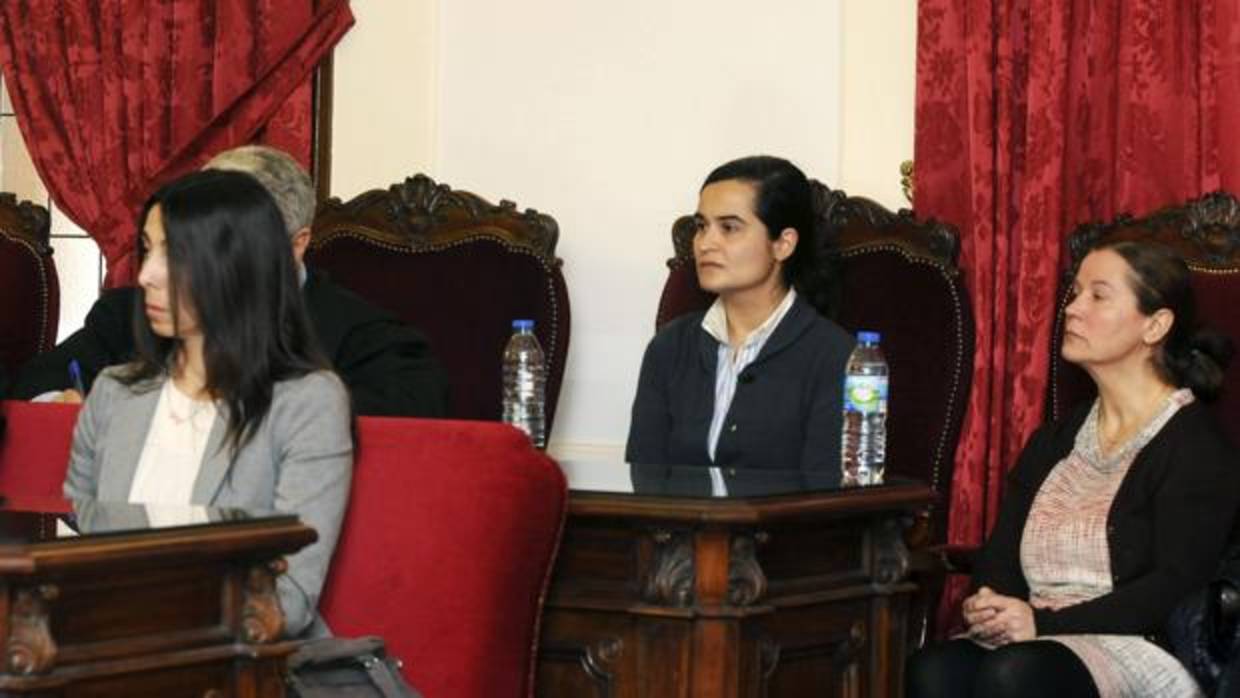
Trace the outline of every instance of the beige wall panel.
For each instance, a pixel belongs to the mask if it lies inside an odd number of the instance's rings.
[[[333,114],[332,193],[346,199],[368,189],[383,188],[414,173],[432,171],[435,146],[437,17],[438,3],[434,0],[370,0],[351,4],[357,22],[335,49]]]
[[[916,38],[916,0],[851,0],[843,3],[844,34],[843,41],[842,155],[839,185],[849,193],[867,196],[893,209],[911,206],[901,191],[899,165],[913,156]]]

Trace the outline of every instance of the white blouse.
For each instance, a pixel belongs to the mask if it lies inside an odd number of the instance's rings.
[[[758,356],[765,344],[793,305],[797,295],[795,289],[789,288],[783,299],[763,323],[756,328],[735,348],[730,344],[727,323],[726,312],[721,299],[717,298],[704,316],[700,326],[718,342],[714,411],[708,435],[707,447],[711,462],[715,461],[716,448],[737,387],[739,376]],[[712,485],[712,496],[727,496],[726,483],[719,467],[712,465],[709,469]]]
[[[129,496],[130,503],[190,504],[194,485],[201,466],[212,427],[218,414],[214,402],[194,400],[177,389],[172,380],[165,380],[134,477]]]

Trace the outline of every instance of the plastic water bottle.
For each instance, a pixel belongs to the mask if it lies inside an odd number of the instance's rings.
[[[513,333],[504,350],[502,362],[502,420],[526,432],[536,448],[545,447],[545,363],[544,354],[534,333],[534,320],[518,319],[512,322]]]
[[[879,484],[883,482],[885,458],[889,371],[888,366],[879,347],[880,333],[860,330],[857,334],[858,342],[847,363],[844,385],[844,395],[841,464],[844,485]]]

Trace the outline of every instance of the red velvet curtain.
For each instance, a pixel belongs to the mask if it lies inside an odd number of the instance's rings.
[[[957,224],[962,234],[962,263],[975,311],[977,336],[973,386],[950,497],[950,543],[979,543],[995,519],[1004,475],[1043,415],[1056,287],[1060,274],[1063,236],[1079,223],[1129,212],[1136,214],[1223,187],[1235,191],[1240,179],[1240,149],[1229,142],[1240,124],[1240,16],[1236,0],[919,0],[915,153],[917,211]],[[944,601],[944,613],[953,608],[964,587],[960,579]]]
[[[59,207],[98,242],[108,263],[108,286],[132,281],[136,212],[155,185],[200,165],[212,153],[251,141],[270,123],[262,139],[288,149],[308,163],[311,113],[308,79],[318,63],[354,22],[346,0],[137,0],[14,0],[0,3],[0,64],[25,141],[40,175]]]

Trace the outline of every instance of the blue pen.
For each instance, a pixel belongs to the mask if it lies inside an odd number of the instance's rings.
[[[73,384],[74,389],[84,398],[86,394],[86,390],[84,386],[84,382],[82,378],[80,364],[76,359],[72,359],[69,363],[68,368],[69,374]]]

